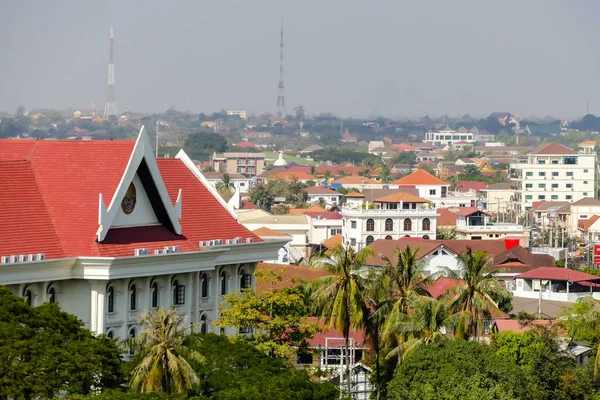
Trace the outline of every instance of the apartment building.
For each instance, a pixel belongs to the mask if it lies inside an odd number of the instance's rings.
[[[356,203],[346,204],[342,209],[342,231],[344,244],[349,243],[357,250],[361,249],[377,239],[397,240],[403,237],[418,237],[424,239],[436,239],[436,224],[437,214],[434,204],[423,198],[407,193],[400,192],[381,197],[376,199],[374,203],[365,202],[360,204]]]
[[[215,154],[212,158],[213,168],[218,172],[223,172],[243,174],[249,176],[256,176],[261,173],[265,166],[265,153],[236,153],[226,152],[219,156]]]
[[[456,236],[458,240],[479,240],[502,239],[507,237],[525,239],[528,237],[528,232],[524,232],[524,226],[512,223],[492,223],[488,221],[488,214],[483,211],[473,207],[465,207],[456,211]]]
[[[447,127],[437,132],[429,132],[425,133],[425,139],[422,141],[425,143],[430,143],[436,146],[453,145],[460,142],[473,143],[475,142],[472,132],[468,131],[464,128],[462,128],[456,131]]]
[[[515,200],[521,212],[531,210],[534,202],[546,200],[551,201],[566,201],[572,203],[587,197],[596,197],[596,189],[598,180],[597,163],[597,158],[595,153],[588,151],[576,152],[563,145],[553,143],[548,145],[536,152],[528,154],[526,163],[511,164],[511,177],[517,184],[517,189],[515,193]]]

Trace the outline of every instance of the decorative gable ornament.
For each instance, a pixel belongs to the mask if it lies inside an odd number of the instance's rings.
[[[135,145],[123,175],[112,198],[108,207],[106,207],[102,193],[99,194],[99,212],[98,221],[99,225],[96,235],[99,242],[104,241],[120,209],[126,214],[131,214],[135,208],[137,200],[136,195],[137,191],[133,182],[134,178],[139,171],[145,178],[142,182],[147,192],[150,188],[155,195],[152,207],[161,211],[156,213],[159,218],[159,222],[164,225],[178,235],[182,233],[180,224],[181,214],[181,203],[182,193],[180,188],[175,204],[171,203],[170,197],[160,173],[154,154],[154,150],[150,141],[142,126]]]

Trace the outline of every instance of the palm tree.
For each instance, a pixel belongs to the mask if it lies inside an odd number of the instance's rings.
[[[357,253],[349,244],[344,248],[341,244],[330,250],[329,254],[317,261],[315,266],[329,271],[330,275],[319,278],[310,283],[314,286],[313,297],[322,317],[324,317],[330,329],[339,329],[343,334],[345,343],[347,391],[349,396],[351,391],[349,356],[349,337],[350,329],[361,327],[364,316],[364,289],[363,280],[359,273],[373,253],[370,248],[365,248]]]
[[[326,169],[323,174],[324,178],[326,182],[330,182],[329,181],[332,177],[333,176],[331,171],[328,169]]]
[[[229,173],[223,173],[221,177],[221,181],[217,183],[216,188],[219,194],[223,197],[230,197],[232,194],[232,192],[235,188],[232,181]]]
[[[398,346],[388,353],[387,358],[398,356],[398,362],[400,362],[408,357],[412,354],[421,346],[436,342],[444,336],[443,330],[452,329],[458,325],[461,321],[468,317],[468,312],[464,311],[452,314],[448,307],[443,301],[430,297],[421,296],[414,292],[407,297],[408,312],[399,314],[390,324],[390,327],[401,339]]]
[[[390,169],[386,163],[384,163],[379,173],[379,178],[381,183],[386,184],[388,184],[392,182],[391,173]]]
[[[497,312],[501,312],[496,302],[491,296],[499,294],[503,291],[498,281],[492,273],[488,272],[489,260],[486,252],[474,252],[469,247],[466,252],[462,253],[459,257],[462,267],[461,273],[457,274],[450,271],[449,276],[464,280],[464,285],[458,285],[448,290],[446,295],[449,299],[451,307],[457,311],[467,311],[470,317],[462,323],[458,328],[460,333],[466,337],[476,337],[483,332],[485,318],[490,318],[492,313]]]
[[[205,358],[189,347],[190,340],[199,339],[187,334],[184,327],[185,317],[178,313],[172,308],[168,310],[157,308],[144,313],[140,321],[145,326],[145,330],[139,338],[134,340],[133,346],[141,351],[140,361],[133,371],[129,387],[142,392],[160,392],[184,394],[199,380],[187,360],[203,362]]]

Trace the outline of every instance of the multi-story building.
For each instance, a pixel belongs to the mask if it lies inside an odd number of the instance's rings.
[[[426,199],[435,203],[438,208],[441,204],[448,196],[448,192],[449,184],[433,175],[423,169],[419,169],[412,173],[395,181],[394,184],[398,186],[399,189],[408,188],[414,188],[418,190],[418,196]]]
[[[234,187],[232,191],[241,193],[249,190],[251,182],[251,178],[245,176],[241,174],[233,173],[228,175],[232,186]],[[206,179],[212,186],[216,188],[219,184],[223,182],[223,172],[204,172],[203,174]]]
[[[359,205],[355,203],[345,205],[342,209],[342,231],[344,244],[348,243],[358,250],[378,239],[396,240],[403,237],[419,237],[425,239],[436,239],[436,223],[437,213],[434,205],[427,200],[408,193],[400,192],[375,199],[375,203],[366,202]]]
[[[213,155],[212,160],[215,171],[220,172],[237,173],[249,176],[255,176],[261,173],[265,166],[265,153],[230,153],[226,152],[221,156]]]
[[[242,119],[247,119],[247,114],[246,110],[240,110],[237,109],[233,110],[227,110],[226,112],[228,116],[238,116]]]
[[[457,131],[453,130],[448,127],[437,132],[429,132],[425,133],[425,139],[422,141],[425,143],[430,143],[436,146],[453,145],[459,142],[475,143],[475,141],[472,133],[463,128]]]
[[[534,202],[545,200],[552,201],[563,201],[574,202],[587,197],[596,197],[596,190],[598,181],[597,162],[596,154],[588,151],[579,153],[559,144],[549,144],[539,151],[529,154],[526,163],[511,164],[511,177],[517,182],[516,200],[521,212],[531,210]]]
[[[275,258],[286,240],[264,241],[236,221],[216,192],[182,150],[175,158],[155,159],[152,143],[142,129],[137,141],[0,141],[0,183],[4,189],[0,194],[0,282],[34,306],[47,302],[58,303],[63,310],[77,316],[92,332],[122,339],[139,336],[139,318],[149,308],[174,306],[191,323],[201,322],[203,331],[220,332],[210,321],[215,321],[221,296],[231,291],[253,286],[253,272],[258,261]]]
[[[523,239],[528,238],[528,232],[526,233],[522,225],[511,223],[494,223],[488,222],[488,214],[474,207],[467,207],[456,210],[456,238],[459,240],[480,240],[501,239],[507,237]]]

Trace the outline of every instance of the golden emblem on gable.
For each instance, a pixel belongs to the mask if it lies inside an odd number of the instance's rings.
[[[121,207],[124,213],[126,214],[130,214],[134,210],[136,202],[136,189],[134,184],[132,183],[131,182],[124,197],[121,203]]]

